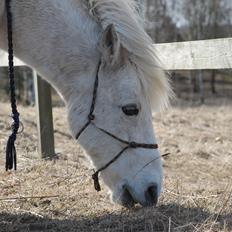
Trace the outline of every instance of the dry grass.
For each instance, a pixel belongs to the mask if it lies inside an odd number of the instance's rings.
[[[18,161],[19,167],[17,173],[4,173],[4,159],[0,159],[0,231],[121,231],[222,231],[227,232],[232,231],[232,137],[232,105],[222,99],[212,99],[205,106],[197,106],[186,102],[182,102],[165,113],[155,115],[154,124],[162,153],[171,152],[172,155],[165,158],[165,178],[164,191],[157,208],[142,208],[138,206],[134,209],[128,210],[111,204],[107,196],[106,192],[96,193],[93,188],[90,176],[91,171],[84,167],[86,163],[83,152],[68,134],[65,113],[63,108],[54,108],[56,150],[60,159],[52,161],[41,161],[37,156],[36,147],[37,139],[34,108],[19,107],[25,128],[24,132],[19,138],[17,144],[19,157]],[[0,102],[0,152],[4,158],[4,148],[8,132],[9,120],[8,116],[9,106]]]

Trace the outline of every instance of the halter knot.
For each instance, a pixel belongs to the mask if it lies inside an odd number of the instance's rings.
[[[88,114],[88,118],[91,122],[92,121],[95,119],[95,115],[91,114],[89,116]]]
[[[132,148],[137,148],[137,146],[138,146],[136,142],[133,141],[129,143],[129,147]]]
[[[11,126],[11,129],[13,133],[18,134],[18,131],[20,126],[20,122],[18,117],[12,117],[14,121]]]

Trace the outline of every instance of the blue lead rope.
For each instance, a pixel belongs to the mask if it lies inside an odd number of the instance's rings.
[[[16,98],[15,93],[14,69],[14,61],[13,63],[14,55],[13,51],[12,26],[12,21],[11,4],[11,0],[5,0],[6,9],[7,17],[7,26],[8,46],[8,59],[9,63],[8,68],[8,74],[10,85],[10,98],[11,102],[12,114],[13,123],[11,127],[13,133],[9,136],[6,149],[6,166],[5,164],[6,171],[13,169],[13,167],[15,171],[17,167],[17,164],[15,142],[16,141],[20,123],[19,120],[19,114],[17,110]]]

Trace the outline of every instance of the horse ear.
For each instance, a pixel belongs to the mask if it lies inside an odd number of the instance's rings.
[[[107,26],[108,27],[104,30],[100,43],[100,47],[104,61],[108,64],[112,66],[113,66],[117,65],[121,63],[122,48],[121,45],[120,40],[113,24],[111,24]]]

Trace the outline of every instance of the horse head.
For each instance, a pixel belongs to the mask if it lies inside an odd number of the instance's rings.
[[[153,130],[151,104],[147,92],[149,91],[147,84],[144,80],[144,72],[136,64],[133,59],[133,55],[123,46],[113,24],[106,27],[99,39],[98,48],[100,53],[99,60],[95,67],[92,80],[97,77],[97,86],[91,83],[82,96],[87,103],[78,107],[73,103],[69,109],[69,117],[70,127],[74,135],[87,152],[96,170],[100,170],[101,177],[109,188],[113,201],[126,206],[132,206],[136,203],[146,206],[156,204],[162,188],[163,175],[161,158],[158,150],[153,145],[152,147],[156,149],[146,149],[147,144],[156,144],[156,140]],[[146,144],[145,146],[132,147],[127,145],[132,141],[140,144]],[[79,112],[83,112],[80,114],[85,118],[81,123],[78,119]],[[92,104],[92,111],[90,116],[89,112]],[[93,104],[92,96],[95,99]]]

